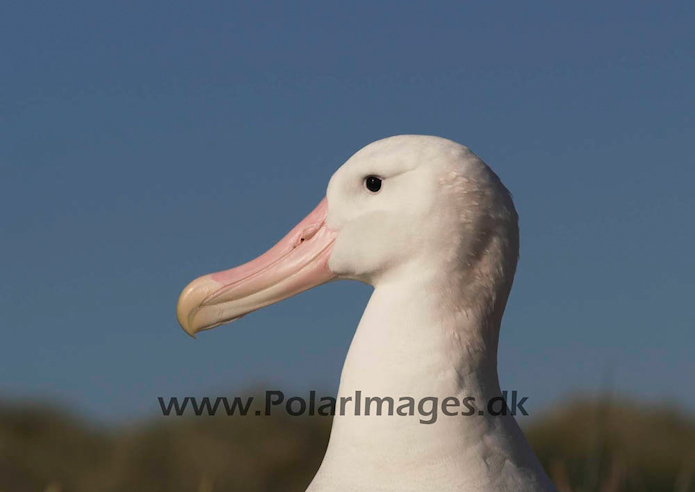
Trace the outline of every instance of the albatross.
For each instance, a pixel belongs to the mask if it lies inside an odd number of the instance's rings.
[[[554,487],[510,412],[487,412],[486,403],[502,398],[497,369],[497,354],[500,325],[515,273],[519,248],[518,217],[510,194],[496,174],[467,147],[440,137],[403,134],[373,142],[357,152],[335,172],[319,205],[268,252],[244,265],[197,278],[182,291],[176,311],[180,325],[190,335],[221,325],[321,284],[338,279],[355,279],[375,288],[354,335],[342,371],[337,399],[363,394],[377,397],[450,402],[448,414],[426,425],[418,415],[367,415],[350,412],[335,415],[325,458],[306,492],[479,492],[554,492]],[[466,399],[476,411],[466,413],[466,407],[453,405]]]

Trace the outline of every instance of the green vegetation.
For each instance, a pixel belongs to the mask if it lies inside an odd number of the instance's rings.
[[[695,491],[695,419],[672,407],[661,407],[628,400],[613,401],[609,398],[595,399],[576,399],[564,406],[554,410],[537,419],[525,430],[528,438],[549,474],[560,491],[600,491],[604,492],[631,491],[671,491],[680,492]]]
[[[96,428],[63,413],[40,406],[0,405],[0,492],[180,492],[205,492],[228,491],[262,492],[303,491],[318,467],[324,452],[330,427],[328,418],[159,417],[148,422],[125,428]],[[561,492],[695,491],[695,419],[671,408],[658,408],[625,400],[605,404],[605,400],[578,399],[531,420],[524,431]]]

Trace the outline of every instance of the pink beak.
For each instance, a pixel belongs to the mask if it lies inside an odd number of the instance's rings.
[[[328,259],[337,234],[326,227],[327,203],[325,197],[315,209],[271,249],[256,259],[232,269],[199,277],[188,285],[181,294],[177,306],[177,318],[184,331],[192,336],[201,331],[236,320],[247,314],[332,280],[336,276],[328,267]]]

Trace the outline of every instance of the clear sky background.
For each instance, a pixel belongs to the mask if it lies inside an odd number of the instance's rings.
[[[513,193],[521,217],[522,247],[519,269],[501,332],[500,371],[502,386],[528,394],[530,411],[537,411],[575,391],[596,391],[609,373],[616,389],[644,400],[674,402],[695,411],[695,324],[693,320],[694,277],[695,5],[691,2],[341,2],[69,2],[3,2],[0,12],[0,398],[50,399],[97,420],[114,421],[157,414],[157,396],[235,394],[257,384],[297,391],[336,390],[344,357],[371,288],[357,283],[338,282],[308,292],[191,340],[176,324],[175,304],[182,288],[194,277],[245,262],[271,246],[321,199],[330,176],[350,155],[372,141],[398,133],[436,134],[465,144],[490,164]]]

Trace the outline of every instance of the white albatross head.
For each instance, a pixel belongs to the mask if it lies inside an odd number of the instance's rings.
[[[329,183],[326,198],[273,248],[255,260],[230,270],[206,275],[191,282],[181,294],[177,308],[178,321],[189,335],[238,319],[251,312],[331,280],[342,278],[356,279],[378,287],[381,283],[404,282],[419,279],[437,288],[450,291],[452,304],[478,310],[481,315],[501,317],[513,279],[518,253],[517,215],[509,193],[494,172],[466,147],[440,137],[405,135],[379,140],[361,149],[336,171]]]

